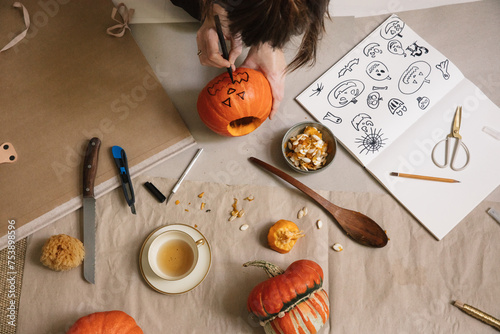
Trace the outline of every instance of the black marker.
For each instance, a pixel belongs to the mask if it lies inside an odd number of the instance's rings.
[[[223,57],[227,60],[229,59],[229,55],[227,49],[220,21],[218,14],[214,16],[218,36],[220,44],[222,49]],[[232,83],[234,83],[233,75],[231,67],[228,67],[227,70],[231,79]]]

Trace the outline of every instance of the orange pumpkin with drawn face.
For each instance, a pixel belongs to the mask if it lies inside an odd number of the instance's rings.
[[[262,73],[253,69],[243,68],[239,68],[232,72],[234,81],[232,83],[227,71],[212,80],[203,88],[199,95],[197,103],[197,110],[202,121],[213,131],[221,135],[228,136],[243,136],[253,131],[261,125],[268,117],[272,106],[272,97],[271,88],[268,81]]]

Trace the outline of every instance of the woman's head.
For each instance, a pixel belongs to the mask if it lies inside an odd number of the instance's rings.
[[[239,35],[245,45],[249,46],[267,43],[274,48],[282,48],[294,36],[303,34],[302,41],[296,56],[288,66],[290,71],[309,63],[313,64],[315,60],[317,44],[324,30],[324,20],[328,13],[329,0],[218,0],[216,1],[208,1],[209,5],[216,3],[225,9],[230,22],[229,29],[233,35]]]

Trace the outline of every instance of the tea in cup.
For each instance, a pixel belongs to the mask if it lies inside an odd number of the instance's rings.
[[[182,231],[176,230],[170,230],[158,235],[151,244],[148,254],[148,260],[151,268],[156,275],[164,279],[173,281],[181,279],[189,275],[194,269],[198,261],[198,247],[204,245],[206,241],[202,238],[196,241],[188,234]]]

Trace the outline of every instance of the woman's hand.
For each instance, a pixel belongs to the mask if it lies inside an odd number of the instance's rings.
[[[197,40],[199,60],[202,65],[220,68],[226,68],[231,67],[235,70],[235,64],[236,58],[242,53],[242,43],[239,36],[234,37],[230,34],[228,26],[227,13],[221,6],[214,4],[210,12],[205,19],[201,27],[197,33]],[[219,15],[223,33],[226,39],[231,42],[231,48],[229,51],[229,60],[224,59],[219,49],[219,42],[214,17],[215,15]]]
[[[275,49],[266,43],[258,46],[251,47],[245,60],[241,66],[261,71],[265,75],[271,86],[273,98],[273,103],[271,112],[269,116],[270,120],[275,115],[279,108],[280,104],[284,97],[285,81],[285,70],[287,66],[283,51],[280,49]]]

